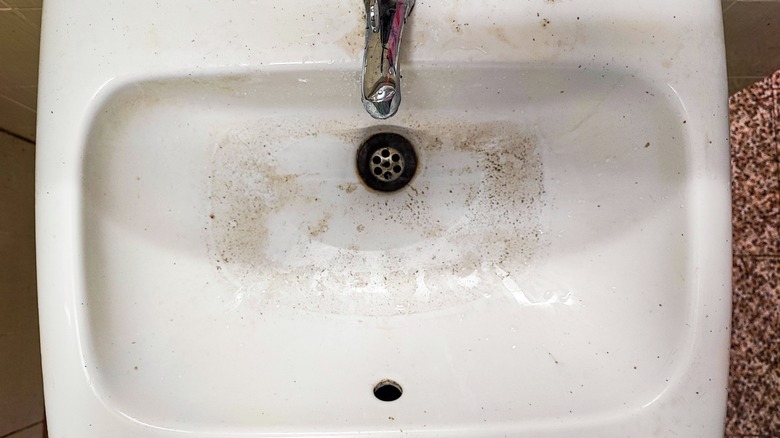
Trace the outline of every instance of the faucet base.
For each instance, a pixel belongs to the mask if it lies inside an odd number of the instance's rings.
[[[393,116],[397,111],[401,101],[399,65],[399,49],[404,25],[409,14],[414,6],[414,0],[374,0],[373,4],[366,0],[366,37],[362,80],[363,84],[362,101],[368,113],[376,119],[386,119]]]

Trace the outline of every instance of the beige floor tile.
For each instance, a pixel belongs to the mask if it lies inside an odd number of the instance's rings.
[[[0,133],[0,216],[0,437],[42,420],[43,416],[43,402],[41,378],[35,277],[34,215],[34,145]]]
[[[780,1],[744,2],[739,1],[728,8],[724,14],[724,19],[728,72],[729,77],[761,77],[769,75],[780,67],[780,5]]]

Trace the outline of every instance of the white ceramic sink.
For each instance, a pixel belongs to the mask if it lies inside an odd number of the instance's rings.
[[[44,371],[50,437],[108,437],[348,436],[355,435],[580,437],[723,436],[730,309],[730,223],[724,65],[719,1],[544,1],[509,4],[418,0],[405,39],[403,103],[397,116],[381,123],[367,116],[360,102],[360,61],[363,33],[362,2],[342,0],[312,16],[310,5],[241,2],[89,3],[48,1],[45,9],[38,154],[38,261]],[[378,193],[363,185],[355,169],[355,153],[364,140],[377,131],[400,133],[414,144],[420,165],[411,183],[396,193]],[[404,393],[393,402],[378,401],[371,390],[384,378],[398,382]]]

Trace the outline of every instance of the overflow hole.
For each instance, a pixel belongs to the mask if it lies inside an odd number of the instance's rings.
[[[394,401],[401,397],[403,391],[399,384],[389,379],[386,379],[381,381],[375,386],[373,391],[376,398],[382,401],[389,402]]]

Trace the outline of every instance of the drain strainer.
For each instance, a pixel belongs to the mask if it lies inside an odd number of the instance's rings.
[[[401,135],[393,133],[380,133],[372,136],[361,145],[357,154],[357,165],[358,173],[368,187],[379,191],[390,192],[398,190],[405,186],[414,176],[417,165],[417,159],[414,149],[409,141]]]

